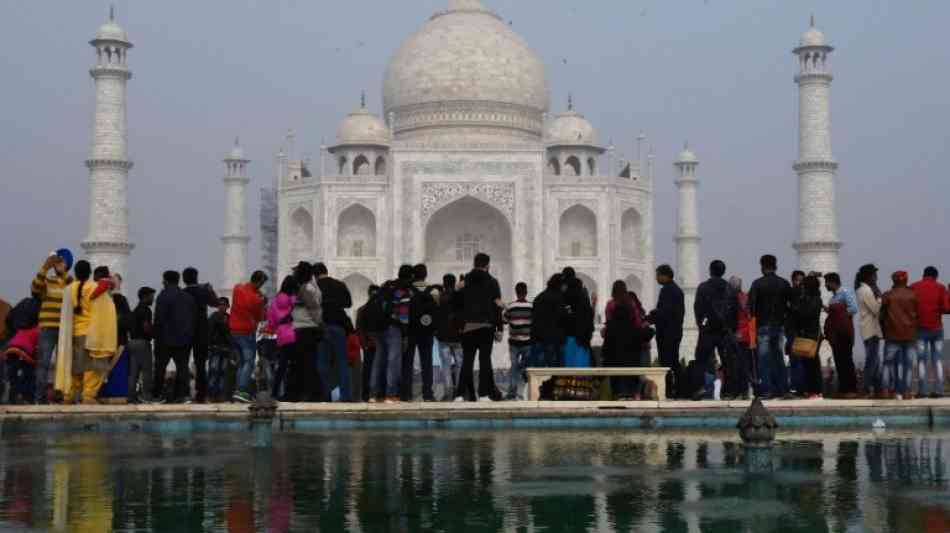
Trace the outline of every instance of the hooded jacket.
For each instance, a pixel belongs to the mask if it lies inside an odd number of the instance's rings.
[[[265,300],[253,283],[248,282],[234,286],[233,290],[231,311],[229,324],[232,334],[239,335],[251,335],[256,333],[258,324],[266,318],[265,309]]]
[[[950,296],[947,289],[933,277],[924,277],[923,279],[910,286],[917,298],[918,325],[919,329],[929,331],[938,331],[943,330],[942,315],[950,313]]]

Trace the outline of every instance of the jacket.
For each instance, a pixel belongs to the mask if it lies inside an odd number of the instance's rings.
[[[566,336],[575,338],[578,344],[589,349],[594,331],[594,314],[588,290],[579,279],[572,279],[565,293],[565,301],[568,312]]]
[[[790,332],[792,339],[799,337],[815,340],[820,340],[822,332],[821,323],[821,316],[823,305],[820,296],[810,296],[803,290],[801,291],[795,291],[795,295],[790,302],[789,313],[792,322],[795,326],[794,330]]]
[[[196,307],[195,324],[195,328],[196,336],[206,337],[208,333],[208,310],[216,308],[218,301],[218,297],[210,285],[206,284],[187,285],[184,291],[191,295],[195,302]]]
[[[699,285],[695,298],[694,311],[696,323],[699,328],[710,332],[736,331],[737,323],[737,311],[738,305],[735,293],[726,280],[719,278],[713,277]]]
[[[784,326],[788,309],[788,302],[791,296],[792,289],[789,282],[771,272],[753,282],[749,292],[749,310],[752,316],[756,318],[758,327],[769,326]]]
[[[153,315],[150,306],[139,303],[133,312],[130,334],[131,339],[149,341],[153,340]]]
[[[297,329],[323,328],[323,319],[321,303],[321,294],[319,289],[314,283],[308,283],[299,288],[292,313],[293,327]]]
[[[640,356],[642,349],[642,340],[639,334],[640,328],[631,326],[638,322],[636,311],[631,301],[626,301],[618,304],[612,299],[608,304],[607,320],[605,330],[605,336],[602,351],[605,366],[616,367],[629,367],[636,366],[640,361]]]
[[[158,345],[179,348],[190,346],[194,341],[195,314],[196,310],[193,298],[177,286],[169,286],[162,290],[156,301],[154,325],[155,337]]]
[[[459,343],[461,340],[461,332],[463,325],[460,320],[460,314],[456,311],[454,303],[455,292],[446,290],[441,295],[439,301],[439,315],[438,328],[436,334],[436,338],[443,343]]]
[[[294,343],[296,341],[292,316],[292,312],[294,305],[295,297],[283,293],[279,293],[269,307],[267,312],[268,328],[272,331],[276,333],[277,346],[283,347]]]
[[[209,317],[209,336],[208,341],[210,347],[219,349],[228,350],[232,349],[233,343],[228,325],[229,321],[229,314],[216,311]]]
[[[350,292],[346,285],[342,282],[330,277],[323,277],[316,282],[322,296],[321,300],[323,320],[324,324],[343,327],[346,322],[346,309],[352,308],[352,300]]]
[[[917,298],[918,312],[918,329],[929,331],[938,331],[943,329],[942,315],[950,313],[950,296],[946,287],[930,276],[922,279],[910,286]]]
[[[500,287],[496,279],[487,272],[475,268],[466,277],[464,287],[455,294],[458,298],[456,305],[462,312],[462,319],[465,324],[487,324],[498,325],[501,321],[501,309],[495,302],[501,298]]]
[[[265,320],[265,300],[253,283],[248,282],[236,285],[233,290],[229,327],[233,335],[249,335],[256,334],[258,324]]]
[[[918,304],[915,292],[907,287],[897,287],[883,294],[882,303],[883,329],[885,340],[893,342],[911,342],[916,340],[918,324]]]
[[[828,309],[828,315],[825,322],[824,333],[825,337],[833,347],[842,346],[853,346],[854,340],[854,330],[852,316],[849,311],[847,304],[842,302],[838,302],[830,305]]]
[[[558,344],[564,342],[564,323],[567,317],[563,293],[559,288],[548,288],[535,298],[533,305],[533,311],[531,333],[532,340],[536,343]]]
[[[13,348],[19,350],[18,356],[26,362],[31,364],[35,364],[35,355],[38,347],[39,333],[39,326],[35,325],[27,329],[22,329],[17,332],[10,341],[7,346],[8,349]]]
[[[658,299],[656,309],[652,312],[650,317],[657,330],[657,337],[672,338],[681,337],[683,333],[683,325],[685,314],[685,300],[684,293],[675,282],[670,282],[661,288]]]
[[[862,338],[866,340],[875,337],[882,338],[883,334],[881,327],[881,299],[875,295],[874,290],[868,285],[863,283],[856,292],[859,314],[860,331]]]

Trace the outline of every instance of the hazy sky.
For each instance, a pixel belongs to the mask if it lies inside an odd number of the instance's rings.
[[[838,203],[844,277],[850,280],[858,264],[877,261],[885,272],[907,267],[915,278],[927,263],[950,268],[948,160],[950,55],[945,44],[950,1],[691,0],[484,0],[538,51],[547,65],[554,113],[563,110],[568,91],[605,141],[611,138],[630,157],[636,134],[645,129],[657,150],[656,221],[657,261],[674,262],[674,158],[686,138],[701,160],[703,257],[724,257],[732,270],[751,277],[761,252],[777,253],[784,273],[794,266],[797,178],[791,166],[797,155],[797,61],[791,53],[812,12],[834,46],[832,104],[834,155],[839,162]],[[258,265],[257,188],[272,181],[275,154],[288,127],[298,131],[298,153],[316,154],[322,136],[332,140],[338,122],[358,104],[360,91],[366,89],[370,107],[378,113],[384,65],[400,43],[448,0],[358,0],[340,1],[164,0],[160,2],[116,1],[117,17],[133,41],[128,103],[130,153],[135,165],[129,180],[131,239],[137,246],[130,261],[128,293],[144,282],[158,286],[161,270],[195,265],[209,281],[220,282],[223,219],[222,158],[238,134],[251,160],[252,269]],[[26,295],[30,277],[49,250],[63,245],[77,249],[87,230],[87,159],[93,111],[92,48],[87,44],[108,14],[108,1],[1,0],[0,11],[0,69],[3,73],[0,165],[4,184],[0,212],[5,244],[0,279],[0,297],[14,301]]]

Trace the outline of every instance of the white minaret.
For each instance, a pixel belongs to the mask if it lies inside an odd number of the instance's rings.
[[[127,53],[132,46],[125,31],[114,21],[114,10],[110,9],[109,20],[98,29],[96,36],[90,43],[96,50],[97,63],[89,71],[95,82],[96,102],[91,153],[86,165],[90,173],[89,220],[87,236],[81,245],[93,266],[107,265],[112,271],[126,275],[128,257],[133,247],[128,238],[127,180],[132,164],[128,157],[126,118],[126,85],[132,75],[127,66]]]
[[[697,196],[698,182],[696,172],[699,162],[696,156],[689,148],[687,142],[674,165],[679,170],[679,176],[675,182],[678,192],[678,216],[677,231],[674,237],[677,251],[677,280],[684,292],[686,309],[682,354],[689,360],[693,358],[698,337],[698,331],[694,317],[693,306],[697,289],[701,279],[700,266],[700,248],[701,240],[698,221],[698,200]]]
[[[814,27],[814,17],[812,17],[811,26],[801,37],[800,46],[793,51],[799,57],[800,71],[795,80],[799,87],[799,158],[793,167],[799,177],[799,240],[794,246],[798,253],[800,267],[802,271],[839,272],[839,251],[842,245],[838,238],[837,222],[835,206],[835,178],[838,165],[833,159],[831,145],[829,100],[830,88],[833,77],[828,66],[828,56],[833,48],[827,45],[825,35]]]
[[[224,161],[226,169],[224,179],[226,194],[225,230],[221,239],[224,246],[223,286],[219,294],[230,296],[233,286],[247,279],[248,247],[250,239],[247,222],[247,186],[250,180],[247,176],[246,171],[249,160],[245,158],[238,139],[235,139],[234,147]]]

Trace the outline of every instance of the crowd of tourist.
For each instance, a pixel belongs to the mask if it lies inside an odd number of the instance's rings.
[[[661,288],[655,308],[649,311],[623,280],[616,281],[601,315],[598,302],[571,267],[550,277],[544,289],[532,300],[525,282],[515,284],[515,301],[504,303],[500,284],[491,274],[489,255],[476,254],[472,270],[463,276],[445,275],[439,284],[430,283],[426,264],[400,266],[396,279],[368,288],[367,303],[356,310],[348,285],[332,277],[324,263],[299,262],[270,299],[261,292],[269,280],[261,270],[230,290],[231,299],[219,296],[192,267],[163,273],[161,291],[142,286],[134,310],[121,292],[122,277],[60,249],[46,258],[30,284],[31,296],[12,306],[1,301],[4,399],[12,403],[96,403],[115,396],[131,403],[248,402],[262,394],[288,402],[364,401],[393,403],[413,401],[417,355],[422,402],[524,400],[527,367],[632,367],[652,365],[651,346],[656,345],[658,365],[670,368],[666,387],[672,397],[704,399],[821,397],[831,389],[840,397],[906,398],[943,395],[943,314],[950,314],[950,291],[938,281],[938,269],[928,266],[921,280],[910,286],[907,272],[893,272],[891,290],[879,290],[876,266],[861,266],[851,290],[837,273],[793,272],[789,281],[779,276],[776,257],[767,255],[760,259],[762,275],[746,291],[740,277],[726,278],[727,265],[718,259],[709,265],[709,278],[697,288],[693,310],[698,332],[697,348],[688,365],[680,361],[687,301],[669,265],[657,267],[656,278]],[[650,398],[656,391],[634,376],[611,377],[607,394],[622,401]],[[511,366],[507,384],[496,384],[491,352],[507,336]],[[866,353],[861,391],[854,359],[856,318]],[[820,357],[824,348],[831,351],[834,380],[829,384]],[[831,299],[822,299],[822,281]],[[173,361],[174,379],[166,379]]]

